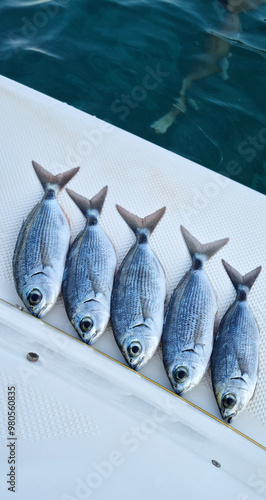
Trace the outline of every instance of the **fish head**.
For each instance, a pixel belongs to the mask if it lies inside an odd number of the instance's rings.
[[[174,361],[171,365],[168,370],[168,376],[171,383],[173,387],[175,392],[180,395],[194,388],[198,384],[201,379],[203,375],[203,369],[202,364],[198,362],[197,357],[191,352],[185,351],[176,356]]]
[[[58,290],[52,282],[45,276],[45,280],[41,278],[37,280],[30,279],[27,285],[22,291],[21,297],[24,303],[31,314],[36,317],[40,318],[50,311],[57,299],[58,294]]]
[[[131,368],[137,371],[141,369],[152,357],[156,349],[158,343],[158,339],[152,334],[152,330],[147,326],[143,324],[129,329],[120,341],[120,347],[123,354],[127,362]]]
[[[226,382],[215,388],[215,393],[220,412],[223,419],[230,425],[235,418],[246,406],[250,400],[252,396],[252,392],[249,387],[247,382],[244,378],[241,377],[233,379],[233,378],[226,381]]]
[[[90,300],[81,304],[76,311],[71,319],[71,323],[72,323],[82,341],[91,346],[95,341],[96,342],[105,330],[107,326],[109,319],[110,315],[108,311],[102,304],[95,300]]]

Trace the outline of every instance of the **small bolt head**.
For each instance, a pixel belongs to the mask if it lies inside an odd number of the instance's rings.
[[[39,355],[38,354],[33,352],[29,352],[27,355],[27,360],[32,361],[30,362],[35,362],[39,359]]]
[[[15,306],[18,310],[23,311],[24,311],[24,307],[20,305],[16,304]]]

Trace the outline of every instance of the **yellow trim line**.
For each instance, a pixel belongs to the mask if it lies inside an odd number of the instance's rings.
[[[37,320],[41,321],[50,327],[54,329],[80,343],[95,351],[118,364],[131,371],[134,373],[136,373],[148,381],[177,398],[183,401],[192,407],[193,407],[225,426],[239,435],[246,439],[260,448],[266,452],[266,446],[264,446],[245,434],[238,430],[228,424],[195,404],[190,402],[168,389],[144,375],[139,372],[137,372],[128,366],[115,359],[91,346],[90,346],[78,339],[54,326],[46,322],[39,318],[34,317],[28,312],[23,309],[20,311],[32,317],[33,317]],[[9,305],[18,309],[18,306],[12,304],[2,299],[0,299],[3,302]]]

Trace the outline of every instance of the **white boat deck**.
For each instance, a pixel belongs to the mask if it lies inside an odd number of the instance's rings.
[[[265,231],[266,205],[264,196],[200,166],[62,103],[1,77],[0,81],[1,117],[1,165],[0,334],[0,499],[8,499],[11,494],[7,489],[8,456],[7,439],[7,386],[15,384],[17,403],[16,491],[18,500],[45,499],[63,500],[121,498],[171,498],[181,494],[187,498],[223,499],[246,500],[266,497],[265,451],[266,447],[266,414],[265,391],[266,368],[265,251]],[[181,223],[203,242],[230,236],[230,242],[206,266],[206,271],[217,294],[220,318],[234,298],[234,291],[221,263],[222,257],[243,274],[262,264],[263,269],[250,294],[250,305],[258,322],[261,334],[260,366],[259,379],[255,395],[247,410],[238,417],[231,427],[221,421],[212,390],[209,372],[200,385],[183,398],[174,395],[163,367],[160,349],[139,375],[127,367],[109,328],[92,349],[77,340],[77,334],[68,321],[61,297],[53,310],[41,321],[12,306],[22,304],[14,288],[11,263],[15,243],[22,221],[42,195],[42,188],[30,164],[33,159],[55,174],[78,165],[82,168],[68,186],[89,198],[107,184],[109,189],[101,220],[102,226],[114,243],[119,264],[135,238],[115,209],[115,202],[143,217],[166,204],[167,212],[151,238],[151,244],[165,269],[169,296],[178,281],[190,265],[190,259],[179,229]],[[84,224],[84,218],[65,192],[61,195],[62,204],[70,218],[74,238]],[[26,360],[29,351],[37,352],[40,358],[35,364]],[[220,463],[221,467],[213,466],[212,459]]]

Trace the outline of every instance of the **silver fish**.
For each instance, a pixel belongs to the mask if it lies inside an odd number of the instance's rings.
[[[164,214],[165,208],[161,209],[149,216],[142,219],[117,205],[117,210],[136,235],[136,241],[124,259],[118,271],[115,281],[112,295],[111,314],[113,328],[115,339],[126,360],[132,369],[138,370],[144,366],[152,357],[160,341],[162,331],[164,312],[164,305],[166,293],[165,275],[162,266],[153,252],[149,243],[149,237]]]
[[[181,230],[192,259],[192,267],[184,276],[176,287],[170,300],[165,319],[162,338],[163,361],[167,374],[175,392],[180,395],[191,389],[199,383],[208,368],[213,344],[213,337],[217,307],[215,294],[204,270],[204,263],[227,243],[229,239],[223,239],[210,243],[202,244],[188,232],[182,225]]]
[[[243,276],[224,261],[222,261],[226,271],[234,286],[237,294],[235,300],[231,305],[222,319],[214,345],[211,368],[212,368],[212,382],[215,395],[219,409],[224,420],[229,423],[245,408],[253,396],[257,382],[258,370],[259,344],[259,332],[257,324],[247,301],[249,291],[254,283],[261,270],[261,266]]]
[[[86,343],[91,345],[99,338],[106,329],[110,316],[110,309],[111,295],[116,267],[116,255],[112,244],[98,223],[100,215],[108,189],[107,186],[90,200],[67,188],[67,192],[86,218],[86,223],[84,228],[78,235],[72,245],[68,254],[66,264],[63,281],[63,296],[66,310],[68,317],[81,339]]]
[[[78,172],[79,168],[75,168],[61,174],[54,175],[49,172],[33,161],[33,167],[45,191],[43,198],[32,210],[23,224],[19,233],[13,257],[13,273],[16,289],[18,294],[32,315],[40,318],[44,316],[54,305],[61,290],[65,262],[70,240],[70,229],[68,220],[57,200],[58,193],[72,178]]]

